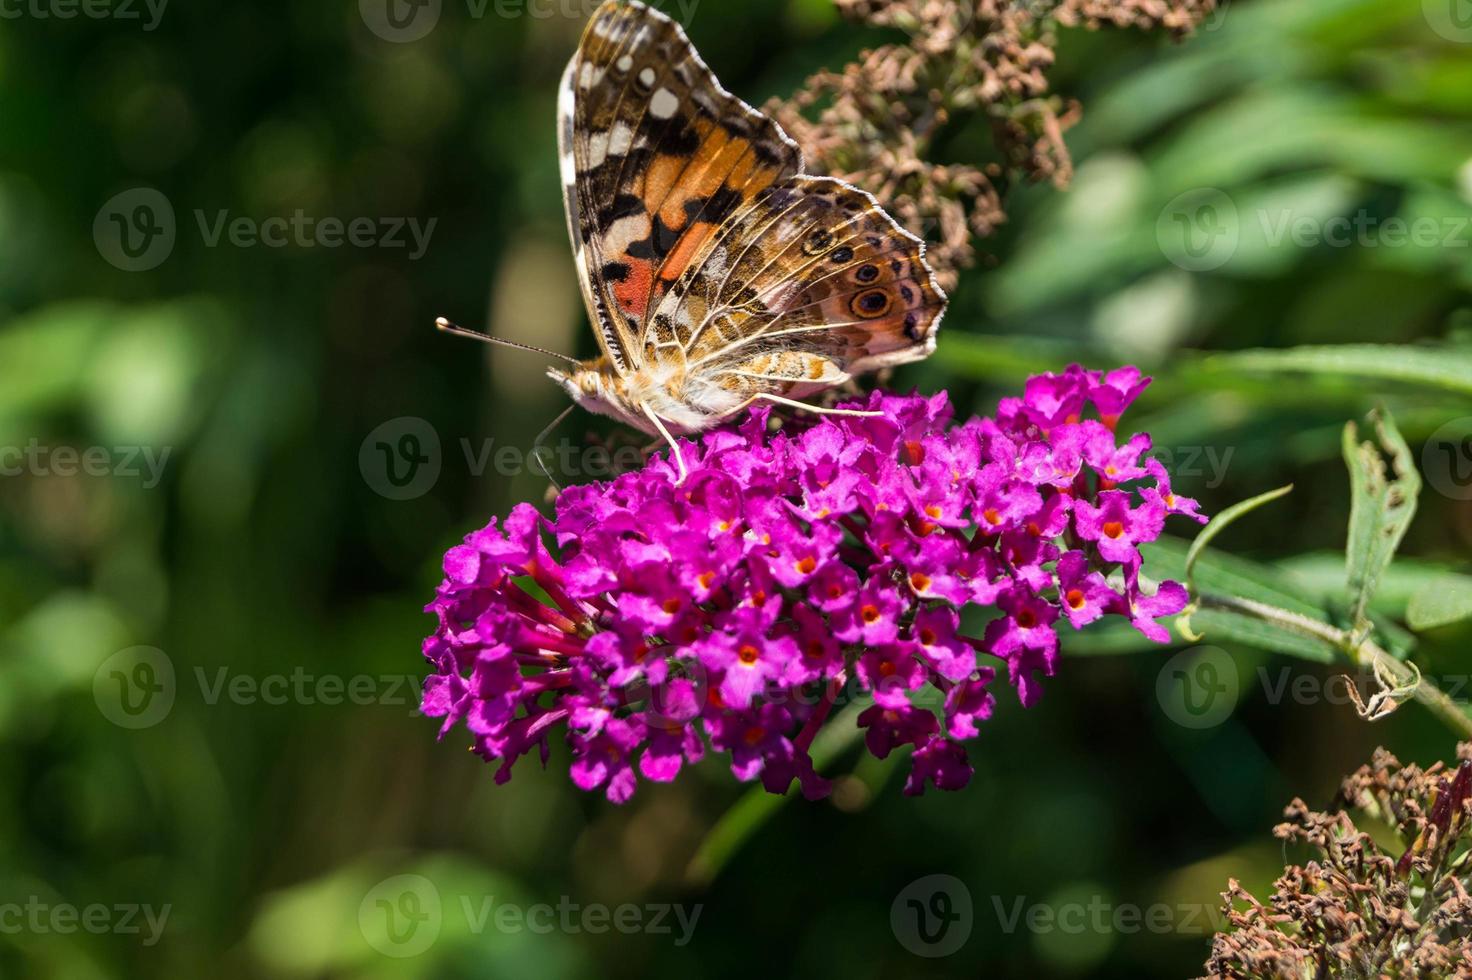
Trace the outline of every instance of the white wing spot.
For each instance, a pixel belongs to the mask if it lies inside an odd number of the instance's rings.
[[[600,166],[605,160],[608,153],[610,138],[610,132],[604,131],[591,134],[588,139],[587,166],[592,169]]]
[[[627,72],[631,69],[633,62],[631,55],[625,54],[616,62],[617,69],[621,72]]]
[[[656,72],[650,67],[646,67],[640,72],[639,79],[642,84],[647,87],[652,87],[656,78]]]
[[[666,88],[662,88],[654,93],[650,103],[650,112],[656,119],[669,119],[674,115],[679,105],[679,99]]]
[[[627,154],[633,142],[633,132],[627,123],[619,122],[614,127],[607,143],[607,154],[613,156],[619,156]]]

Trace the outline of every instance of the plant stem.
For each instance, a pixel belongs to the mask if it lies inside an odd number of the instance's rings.
[[[1245,598],[1202,595],[1199,600],[1201,608],[1216,608],[1244,613],[1285,628],[1328,642],[1342,651],[1352,663],[1394,678],[1398,686],[1413,687],[1412,696],[1463,738],[1472,738],[1472,718],[1452,698],[1406,663],[1395,658],[1367,637],[1359,638],[1352,633],[1308,616]]]

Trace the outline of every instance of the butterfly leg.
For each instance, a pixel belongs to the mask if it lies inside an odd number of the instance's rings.
[[[876,417],[883,416],[884,412],[846,409],[836,409],[817,406],[768,393],[761,393],[753,396],[752,400],[764,400],[820,415],[835,415],[857,417]]]
[[[688,474],[680,449],[677,443],[668,431],[660,418],[647,404],[641,404],[642,411],[648,417],[659,433],[670,446],[679,474],[675,485],[679,485],[684,482]]]

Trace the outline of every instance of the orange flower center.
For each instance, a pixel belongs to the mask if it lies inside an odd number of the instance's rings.
[[[920,572],[913,572],[910,576],[909,580],[912,587],[917,593],[922,593],[928,590],[931,580],[928,576]]]
[[[759,658],[760,652],[755,646],[748,644],[740,647],[738,651],[738,658],[745,664],[750,665],[755,663]]]
[[[1015,619],[1019,626],[1025,629],[1031,629],[1037,625],[1037,620],[1035,614],[1029,609],[1024,609],[1017,614]]]
[[[796,562],[795,567],[798,572],[805,575],[812,573],[816,567],[816,560],[811,556],[807,556]]]
[[[1103,534],[1112,539],[1118,539],[1124,530],[1122,522],[1116,521],[1110,521],[1105,523],[1102,528]]]
[[[865,623],[871,624],[879,620],[880,616],[880,610],[875,606],[871,604],[861,607],[861,617]]]
[[[678,597],[672,597],[664,601],[662,607],[665,612],[672,615],[680,611],[682,603]]]
[[[743,737],[745,742],[749,745],[754,745],[760,741],[764,735],[764,729],[759,726],[751,726],[745,730]]]
[[[925,646],[929,646],[934,645],[937,640],[937,636],[934,631],[927,627],[920,630],[920,642]]]
[[[984,510],[983,515],[987,522],[993,525],[1000,523],[1001,517],[998,511],[994,508],[988,508]]]
[[[698,577],[698,581],[702,589],[709,589],[716,576],[715,571],[705,571]]]
[[[1080,590],[1076,588],[1069,590],[1066,594],[1065,599],[1069,606],[1076,610],[1082,608],[1085,602],[1085,594]]]

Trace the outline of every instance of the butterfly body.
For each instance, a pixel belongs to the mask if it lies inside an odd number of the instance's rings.
[[[569,232],[582,290],[602,356],[548,373],[580,405],[660,436],[695,433],[729,419],[760,398],[789,405],[868,371],[921,359],[932,353],[946,299],[924,258],[924,243],[899,226],[868,193],[838,179],[803,174],[801,151],[775,121],[724,90],[675,21],[635,0],[608,0],[595,11],[563,76],[559,100],[559,154]]]
[[[681,370],[674,364],[656,363],[626,375],[617,371],[605,357],[594,360],[579,362],[571,371],[550,368],[547,375],[560,385],[577,404],[593,413],[611,417],[651,435],[659,435],[658,430],[644,410],[645,405],[676,434],[688,434],[701,431],[709,426],[709,419],[725,417],[733,412],[742,400],[740,396]]]

